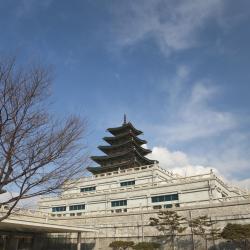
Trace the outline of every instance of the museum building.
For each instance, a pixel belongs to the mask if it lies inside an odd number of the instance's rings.
[[[105,154],[102,156],[93,156],[90,158],[100,166],[86,168],[92,176],[81,178],[75,181],[70,181],[60,196],[54,197],[43,197],[39,203],[39,209],[48,212],[52,217],[73,216],[86,216],[90,214],[102,214],[123,213],[159,209],[170,209],[180,207],[186,207],[196,205],[204,205],[216,202],[227,201],[238,199],[242,199],[246,193],[241,189],[227,185],[211,171],[200,175],[191,176],[185,177],[177,175],[160,167],[157,160],[152,160],[146,157],[152,151],[142,146],[148,142],[140,138],[142,131],[136,129],[132,123],[126,121],[126,115],[124,119],[122,126],[106,129],[111,135],[103,138],[107,145],[97,147]]]

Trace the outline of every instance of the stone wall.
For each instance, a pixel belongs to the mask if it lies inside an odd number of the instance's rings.
[[[60,218],[60,223],[66,224],[64,223],[87,227],[93,227],[99,229],[99,233],[86,233],[82,234],[82,241],[86,243],[90,241],[95,243],[94,247],[93,244],[91,250],[111,250],[108,246],[114,240],[131,240],[135,242],[157,240],[158,231],[149,225],[149,217],[155,217],[158,210],[152,210],[148,211],[144,211],[133,213],[112,214],[100,215],[73,218],[63,217],[65,218]],[[235,202],[228,202],[199,206],[174,208],[181,215],[187,218],[193,218],[204,215],[208,215],[212,221],[216,221],[217,223],[215,227],[221,229],[228,223],[250,223],[250,200],[241,201]],[[191,232],[187,230],[184,235],[178,236],[175,241],[176,249],[192,249],[193,245]],[[218,241],[214,242],[207,242],[208,246],[208,249],[216,249],[213,247],[220,244],[224,247],[227,243],[223,241]],[[200,246],[195,249],[202,249],[205,247],[205,243],[203,239],[196,236],[194,243]],[[164,249],[171,249],[171,244],[166,244]],[[233,246],[228,246],[224,249],[234,249]],[[75,238],[75,235],[71,233],[71,237]],[[58,221],[59,219],[54,219]]]

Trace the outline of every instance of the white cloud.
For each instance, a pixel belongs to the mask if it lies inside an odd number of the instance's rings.
[[[187,176],[199,174],[209,173],[212,168],[214,172],[219,173],[219,171],[213,167],[197,165],[191,164],[190,161],[189,157],[184,152],[180,151],[171,151],[168,149],[164,147],[153,147],[152,152],[149,156],[149,158],[154,159],[159,161],[160,166],[164,168],[172,171],[183,176]]]
[[[168,127],[166,132],[169,140],[181,141],[185,141],[193,139],[211,136],[218,134],[223,131],[234,128],[236,126],[237,122],[235,118],[231,113],[222,111],[218,111],[214,108],[210,107],[208,103],[216,94],[217,90],[213,87],[199,82],[194,85],[192,89],[191,94],[185,102],[181,102],[176,118],[175,125]]]
[[[229,183],[233,185],[238,186],[244,189],[250,189],[250,178],[242,179],[243,180],[238,180],[234,178],[227,178],[223,175],[219,169],[212,166],[208,166],[193,164],[192,161],[189,156],[185,153],[181,151],[170,151],[168,148],[164,147],[153,147],[152,152],[149,156],[149,158],[159,161],[159,165],[163,168],[169,170],[174,172],[172,173],[178,174],[182,176],[191,176],[201,174],[205,174],[209,173],[212,169],[215,174],[221,178],[227,183]]]
[[[171,82],[172,83],[171,87],[167,84],[166,90],[169,94],[166,94],[166,106],[168,110],[166,112],[166,124],[155,124],[151,126],[151,130],[153,130],[162,141],[159,142],[163,143],[163,139],[170,144],[178,142],[185,142],[197,139],[206,138],[220,134],[222,132],[235,128],[238,124],[238,120],[236,116],[229,112],[217,110],[211,103],[220,92],[220,90],[213,85],[209,80],[200,80],[193,84],[189,78],[190,69],[183,65],[177,69],[176,75]]]
[[[146,0],[144,1],[126,1],[126,5],[119,6],[113,9],[119,24],[116,30],[115,38],[119,46],[131,46],[142,40],[149,38],[149,37],[154,39],[162,51],[167,55],[174,50],[183,50],[197,45],[199,39],[198,38],[197,34],[205,25],[207,20],[218,15],[222,6],[222,0],[218,0],[202,1],[198,0],[188,1],[183,0],[181,1]]]
[[[242,173],[246,173],[244,178],[249,178],[249,145],[250,133],[242,128],[250,122],[238,114],[226,110],[218,109],[215,104],[219,99],[223,97],[222,89],[218,87],[208,79],[202,80],[193,80],[192,69],[185,65],[180,65],[176,70],[175,76],[170,79],[165,80],[160,87],[160,91],[166,93],[166,99],[164,108],[165,118],[161,118],[159,123],[157,120],[151,120],[152,123],[145,126],[147,131],[154,135],[153,143],[157,146],[173,147],[187,150],[189,154],[189,161],[186,155],[179,151],[175,152],[164,152],[164,158],[160,159],[162,154],[158,154],[157,158],[164,163],[167,167],[178,166],[177,172],[185,175],[186,172],[193,173],[204,171],[209,171],[210,167],[206,166],[215,166],[227,179],[242,178]],[[190,159],[195,162],[199,165],[190,164]],[[184,164],[181,162],[185,162],[185,168],[178,168]],[[164,149],[158,148],[156,152],[160,152]],[[168,153],[171,157],[165,158]]]

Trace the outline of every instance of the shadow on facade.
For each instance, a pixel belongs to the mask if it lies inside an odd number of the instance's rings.
[[[0,239],[0,250],[77,250],[77,238],[73,238],[65,236],[54,237],[40,236],[33,234],[11,234],[5,233],[7,234],[1,234]],[[81,246],[81,250],[94,250],[96,244],[95,239],[91,240],[86,240],[82,239]]]
[[[0,234],[0,250],[77,250],[77,238],[69,237],[67,234],[54,237],[54,236],[41,235],[33,234],[10,234],[6,233],[4,234]],[[162,245],[161,250],[229,250],[250,250],[250,245],[248,241],[235,242],[219,240],[214,241],[210,240],[207,241],[200,237],[192,237],[192,235],[183,235],[174,238],[174,249],[172,241],[160,239],[156,237],[145,237],[144,241],[152,242],[152,241],[160,243]],[[107,238],[103,237],[98,239],[94,238],[81,240],[81,250],[110,250],[109,244],[113,241],[118,240],[124,240],[133,241],[136,243],[142,241],[136,237],[122,238]],[[100,242],[96,245],[97,240]]]

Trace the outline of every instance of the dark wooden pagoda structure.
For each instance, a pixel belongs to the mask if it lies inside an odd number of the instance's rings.
[[[143,133],[134,127],[131,122],[126,122],[126,115],[124,115],[124,121],[121,127],[109,128],[106,130],[111,133],[113,136],[106,137],[102,138],[110,145],[102,146],[97,147],[107,155],[101,156],[92,156],[91,159],[100,165],[97,167],[89,167],[88,170],[94,174],[98,174],[112,171],[116,171],[124,169],[153,164],[158,161],[151,160],[145,157],[147,154],[151,153],[151,150],[141,147],[148,142],[137,137]]]

